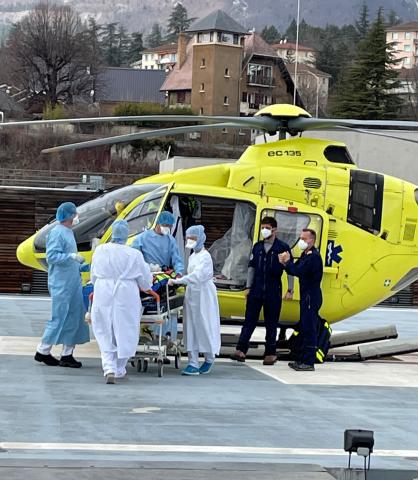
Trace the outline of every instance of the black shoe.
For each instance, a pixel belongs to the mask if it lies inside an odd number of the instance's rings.
[[[58,366],[61,362],[56,358],[51,355],[52,354],[45,355],[38,352],[37,351],[34,357],[35,361],[42,363],[44,363],[49,366]]]
[[[295,362],[295,363],[290,367],[297,371],[315,371],[315,369],[314,365],[309,365]]]
[[[59,364],[59,365],[63,367],[78,368],[82,367],[82,363],[74,359],[73,355],[68,355],[66,356],[61,356],[61,358]]]
[[[246,357],[244,353],[238,350],[237,350],[232,354],[231,353],[230,358],[233,360],[244,363],[246,359]]]
[[[163,364],[165,365],[169,365],[171,362],[169,358],[165,357],[163,359]]]

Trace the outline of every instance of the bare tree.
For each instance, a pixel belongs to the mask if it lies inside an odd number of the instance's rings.
[[[71,7],[45,3],[40,3],[12,29],[8,43],[9,53],[16,59],[14,70],[15,77],[22,88],[26,88],[32,96],[44,95],[45,101],[54,106],[60,101],[72,103],[74,96],[86,93],[91,89],[91,80],[86,68],[88,62],[85,57],[86,51],[86,37],[83,33],[82,26],[79,16]]]

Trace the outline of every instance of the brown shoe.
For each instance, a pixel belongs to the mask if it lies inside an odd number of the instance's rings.
[[[268,355],[266,356],[265,356],[263,361],[263,365],[274,365],[274,364],[277,360],[277,356],[275,355]]]
[[[246,356],[242,351],[238,350],[237,350],[232,354],[231,353],[230,358],[233,360],[240,362],[245,362]]]

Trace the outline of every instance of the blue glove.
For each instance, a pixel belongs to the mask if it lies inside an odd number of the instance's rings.
[[[82,272],[90,272],[90,264],[86,263],[82,263],[84,264],[80,265],[79,271]]]

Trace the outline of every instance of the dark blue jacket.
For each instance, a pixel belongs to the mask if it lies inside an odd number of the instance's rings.
[[[314,246],[308,251],[303,253],[299,259],[294,264],[292,261],[286,264],[285,268],[287,273],[299,278],[300,292],[300,296],[301,302],[307,299],[307,297],[316,304],[322,304],[322,297],[320,285],[323,274],[323,263],[319,252]]]
[[[250,295],[259,298],[273,297],[281,300],[281,279],[284,269],[283,265],[279,261],[278,257],[279,253],[287,252],[291,253],[289,246],[276,238],[268,253],[265,252],[264,241],[260,241],[255,244],[252,251],[252,255],[249,263],[249,267],[253,267],[255,271],[254,279],[250,291]]]

